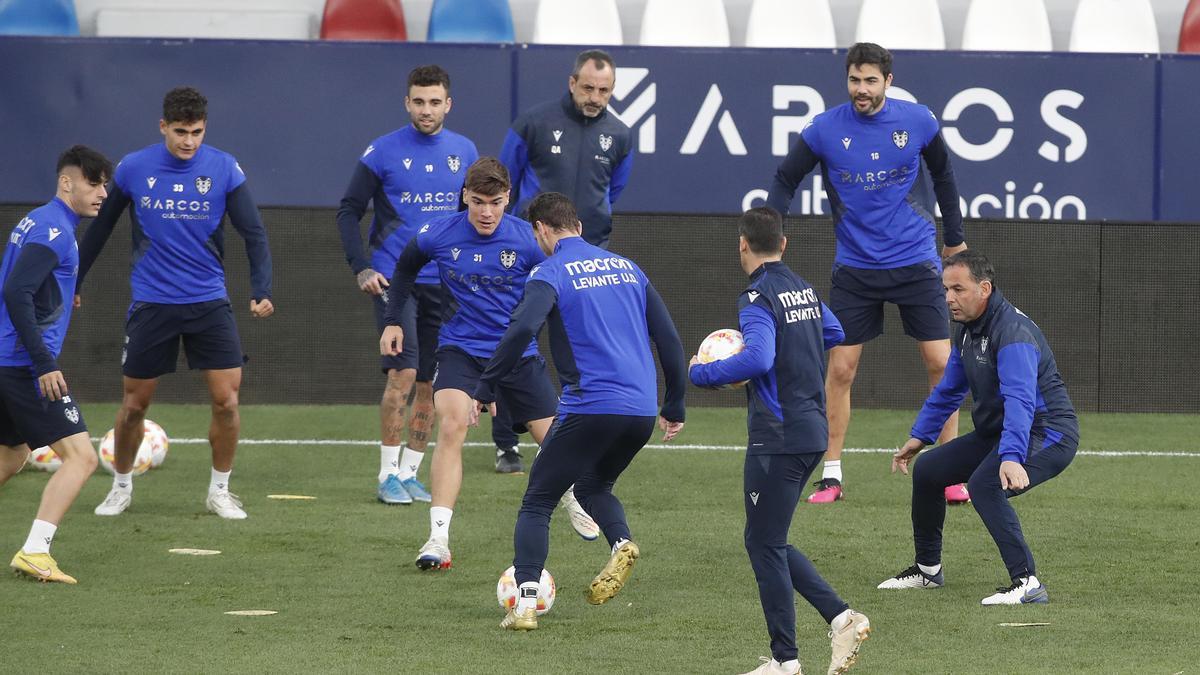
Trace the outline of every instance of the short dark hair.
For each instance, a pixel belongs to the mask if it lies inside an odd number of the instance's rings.
[[[571,201],[566,195],[556,192],[545,192],[536,196],[530,203],[527,210],[527,220],[532,223],[540,222],[558,232],[566,231],[580,233],[580,224],[575,207]]]
[[[847,53],[846,64],[847,74],[851,66],[876,65],[885,79],[892,73],[892,56],[888,50],[877,44],[866,42],[860,42],[851,46]]]
[[[960,265],[966,268],[975,282],[980,283],[987,281],[995,285],[995,270],[989,259],[982,253],[971,249],[967,249],[943,259],[943,268],[948,268],[953,266]]]
[[[78,167],[85,179],[93,183],[105,183],[112,177],[113,169],[111,162],[101,153],[85,145],[74,145],[62,153],[59,157],[56,169],[56,175],[60,175],[65,167]]]
[[[443,86],[448,94],[450,90],[450,78],[448,74],[441,66],[434,64],[418,66],[412,69],[408,76],[407,87],[410,91],[412,87]]]
[[[169,123],[173,122],[192,123],[207,120],[207,99],[196,89],[192,87],[181,86],[171,90],[164,96],[162,120]]]
[[[591,49],[580,52],[575,61],[572,73],[572,77],[578,77],[582,67],[590,61],[595,63],[596,68],[601,70],[606,66],[613,70],[615,76],[615,63],[612,57],[607,52],[597,49]]]
[[[464,189],[486,196],[497,195],[509,190],[511,186],[509,174],[504,164],[494,157],[485,156],[480,158],[469,167],[464,182]]]
[[[746,240],[748,246],[753,253],[761,255],[768,255],[782,252],[783,244],[782,218],[779,212],[772,208],[766,206],[753,208],[743,213],[738,222],[739,235]]]

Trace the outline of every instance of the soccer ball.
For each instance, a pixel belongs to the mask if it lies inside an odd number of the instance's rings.
[[[144,421],[144,435],[135,458],[132,473],[136,475],[142,475],[154,465],[155,454],[159,455],[159,465],[165,458],[169,443],[167,436],[161,427],[149,420]],[[114,430],[110,429],[102,439],[99,450],[100,463],[107,472],[114,473],[113,464],[115,457],[115,437]]]
[[[62,466],[62,460],[49,446],[44,446],[31,451],[27,463],[40,470],[49,472],[53,472]]]
[[[502,609],[509,610],[516,606],[519,594],[519,587],[515,579],[515,569],[511,565],[501,576],[498,582],[496,592],[498,601]],[[556,595],[556,588],[553,576],[543,568],[539,582],[536,613],[540,616],[548,612],[553,605]]]
[[[703,364],[726,359],[740,352],[745,348],[742,332],[732,329],[719,329],[709,334],[702,342],[697,353],[698,360]],[[732,386],[742,386],[747,383],[743,381],[729,385],[725,385],[717,388],[728,388]]]

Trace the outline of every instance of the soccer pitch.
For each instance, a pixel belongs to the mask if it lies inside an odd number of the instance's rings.
[[[512,530],[526,478],[494,474],[486,425],[470,435],[479,444],[465,449],[464,487],[451,532],[454,567],[443,573],[419,573],[412,563],[428,532],[428,506],[384,506],[375,499],[377,409],[369,406],[247,406],[242,410],[243,439],[302,441],[242,445],[231,483],[251,517],[241,522],[223,521],[203,510],[209,463],[207,444],[177,442],[207,436],[208,407],[159,405],[149,413],[176,440],[163,467],[136,479],[133,507],[117,519],[91,515],[112,480],[101,470],[86,486],[55,540],[54,555],[79,586],[46,585],[7,576],[0,580],[0,631],[6,672],[233,672],[736,673],[751,669],[769,649],[757,591],[742,543],[741,479],[744,409],[694,409],[675,447],[645,449],[616,485],[643,555],[628,586],[610,603],[593,608],[582,597],[587,584],[607,559],[605,543],[581,541],[556,511],[547,566],[559,585],[556,605],[532,634],[502,632],[494,584],[512,559]],[[1052,602],[1046,606],[981,607],[978,600],[1008,581],[995,548],[971,506],[949,509],[944,559],[947,587],[932,591],[877,591],[874,585],[912,563],[908,478],[889,475],[888,455],[880,451],[846,455],[847,500],[832,506],[799,505],[790,536],[853,607],[869,615],[874,629],[853,673],[1181,673],[1200,666],[1200,592],[1194,582],[1200,551],[1194,494],[1200,478],[1200,440],[1196,415],[1082,415],[1082,452],[1063,475],[1015,501]],[[15,553],[27,531],[47,475],[28,468],[0,489],[2,555]],[[858,411],[852,421],[848,446],[863,449],[893,447],[905,439],[914,411]],[[797,596],[798,644],[805,673],[823,673],[828,663],[827,628],[813,609]],[[94,404],[83,409],[95,436],[112,425],[114,407]],[[196,557],[167,553],[181,547],[221,550],[218,556]],[[278,611],[265,617],[228,616],[224,612],[248,608]],[[312,495],[312,501],[270,501],[275,493]],[[1045,622],[1047,627],[1002,627],[1008,622]]]

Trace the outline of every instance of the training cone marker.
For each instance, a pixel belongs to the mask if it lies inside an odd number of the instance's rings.
[[[181,555],[204,556],[219,555],[222,551],[217,550],[190,548],[171,548],[167,552]]]

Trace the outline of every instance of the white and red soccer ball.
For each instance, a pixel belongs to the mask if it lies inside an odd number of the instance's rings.
[[[519,594],[519,587],[515,579],[515,568],[511,566],[504,571],[498,582],[496,591],[498,603],[506,611],[515,607],[517,603]],[[549,611],[553,605],[556,595],[556,589],[553,577],[547,570],[543,569],[539,581],[536,613],[540,616]]]
[[[135,458],[132,471],[134,475],[141,475],[151,468],[156,468],[162,464],[166,457],[169,446],[169,438],[161,426],[146,418],[144,422],[144,435]],[[114,430],[110,429],[102,439],[99,449],[100,465],[110,473],[114,473],[113,462],[115,458],[115,443]]]
[[[702,342],[697,353],[697,357],[701,364],[705,364],[729,358],[743,351],[745,345],[742,332],[732,329],[719,329],[709,334]],[[728,388],[732,386],[743,386],[746,381],[730,384],[718,388]]]

